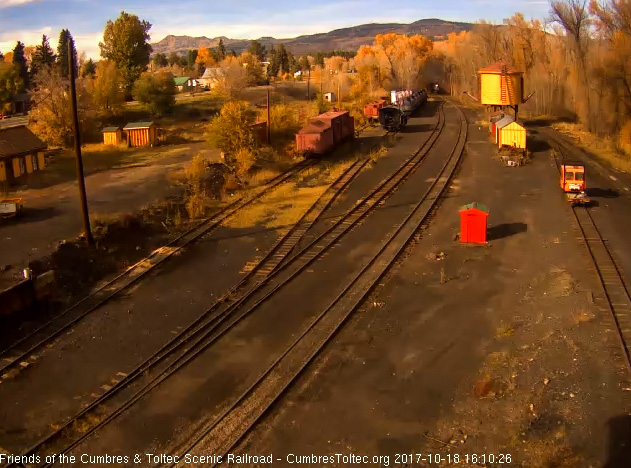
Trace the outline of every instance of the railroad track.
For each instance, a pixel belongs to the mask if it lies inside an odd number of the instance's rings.
[[[396,189],[422,162],[425,156],[437,140],[445,125],[444,113],[441,106],[438,120],[430,138],[389,177],[376,187],[371,194],[358,202],[356,206],[305,247],[288,259],[288,255],[304,233],[364,166],[369,160],[354,164],[336,182],[339,186],[326,202],[319,200],[324,206],[307,213],[303,219],[281,239],[277,246],[247,275],[250,280],[257,276],[265,276],[261,281],[247,287],[240,283],[182,332],[78,414],[59,426],[57,430],[22,453],[26,455],[37,453],[67,453],[122,413],[180,369],[232,328],[236,324],[298,275],[362,220],[373,209]],[[241,306],[253,298],[258,299],[253,306],[243,311]],[[85,423],[92,427],[85,431]],[[88,424],[97,420],[97,424]],[[83,431],[76,430],[82,426]]]
[[[467,124],[463,112],[459,109],[461,121],[458,137],[451,153],[442,167],[439,174],[406,218],[389,237],[383,246],[373,258],[352,280],[349,284],[309,325],[286,349],[231,405],[196,434],[192,440],[178,446],[172,453],[181,457],[198,449],[223,457],[233,451],[246,434],[250,432],[269,409],[280,400],[291,386],[305,371],[313,360],[332,339],[346,321],[360,306],[379,282],[394,264],[433,210],[452,179],[462,157],[467,136]]]
[[[0,369],[0,377],[14,369],[28,367],[33,361],[29,358],[53,340],[86,317],[92,312],[121,292],[129,287],[183,248],[216,228],[240,210],[249,205],[300,172],[313,165],[315,161],[303,161],[282,174],[272,179],[253,195],[241,198],[231,203],[212,216],[203,220],[164,246],[154,250],[151,254],[130,267],[69,308],[28,335],[13,344],[1,352],[0,359],[3,363]]]
[[[600,284],[605,302],[605,308],[610,312],[615,324],[621,347],[628,369],[631,373],[631,295],[621,271],[616,262],[607,241],[603,236],[591,214],[590,206],[572,206],[572,212],[578,228],[579,239],[585,246]],[[574,150],[557,139],[553,139],[559,151],[572,152]],[[556,155],[554,159],[557,169],[560,170],[560,164]]]

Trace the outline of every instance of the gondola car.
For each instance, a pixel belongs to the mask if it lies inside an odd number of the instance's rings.
[[[405,113],[397,106],[390,105],[392,106],[386,106],[380,109],[379,110],[379,122],[381,126],[385,129],[389,131],[398,131],[402,129],[407,123],[407,117]]]

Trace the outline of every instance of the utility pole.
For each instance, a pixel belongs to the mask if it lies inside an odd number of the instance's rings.
[[[267,143],[271,145],[271,128],[270,124],[271,120],[270,115],[271,117],[270,104],[270,91],[268,87],[267,92]]]
[[[311,101],[310,92],[310,75],[311,67],[309,64],[308,73],[308,78],[307,89],[307,93],[308,101]]]
[[[83,221],[83,225],[86,242],[90,245],[94,244],[90,226],[86,192],[81,151],[81,146],[78,115],[75,77],[74,60],[72,45],[70,37],[67,42],[70,85],[71,99],[71,103],[73,119],[74,143],[76,159],[76,168],[81,206]]]

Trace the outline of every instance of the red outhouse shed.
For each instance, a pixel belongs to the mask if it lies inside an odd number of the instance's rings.
[[[487,227],[487,219],[489,215],[489,210],[485,205],[475,202],[462,206],[459,211],[461,220],[460,241],[463,243],[478,243],[482,244],[486,243]]]

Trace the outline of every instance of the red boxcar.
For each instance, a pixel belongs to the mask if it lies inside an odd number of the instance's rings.
[[[296,145],[298,150],[312,154],[322,154],[332,149],[344,140],[354,137],[354,120],[347,111],[328,111],[311,120],[310,123],[296,134]]]
[[[317,154],[323,154],[333,148],[335,144],[333,130],[330,125],[331,122],[315,119],[310,121],[310,123],[296,134],[296,145],[298,150],[306,153]]]

